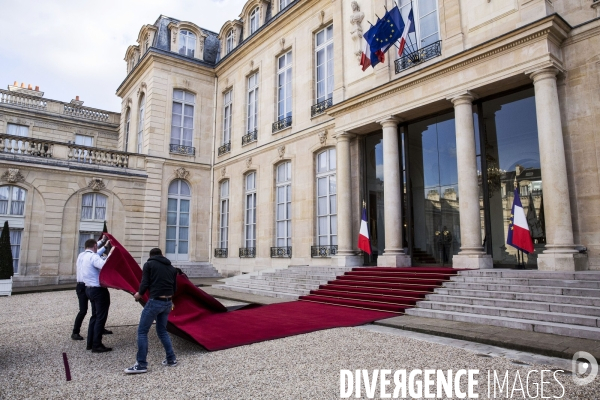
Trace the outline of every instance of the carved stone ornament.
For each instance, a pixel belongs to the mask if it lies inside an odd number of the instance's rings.
[[[141,84],[139,88],[138,89],[137,94],[138,98],[141,92],[146,90],[147,88],[147,84],[145,82],[141,82]]]
[[[254,68],[254,63],[253,59],[250,63],[250,70],[253,70]]]
[[[104,187],[106,187],[102,179],[103,178],[92,178],[88,185],[88,187],[95,191],[99,191],[106,188]]]
[[[350,20],[352,27],[350,31],[352,39],[355,44],[355,48],[354,53],[358,60],[360,60],[362,52],[362,40],[363,35],[362,22],[364,18],[364,12],[360,11],[360,7],[356,1],[352,1],[351,4],[352,12]]]
[[[286,146],[283,145],[279,146],[277,150],[278,150],[279,158],[283,158],[283,157],[285,153],[285,147]]]
[[[280,41],[281,49],[283,50],[285,47],[285,38],[281,38]]]
[[[318,134],[321,145],[323,145],[325,144],[327,140],[327,136],[328,134],[327,130],[323,131],[318,133],[320,134]]]
[[[4,181],[8,181],[10,183],[22,182],[24,181],[24,177],[23,176],[19,171],[19,169],[15,169],[9,168],[1,177],[0,179]]]
[[[249,168],[252,163],[252,159],[250,156],[246,161],[246,167]]]
[[[182,179],[187,180],[190,174],[190,172],[184,168],[182,167],[181,167],[174,171],[178,179]]]
[[[189,88],[191,84],[191,82],[189,80],[185,79],[184,78],[183,84],[185,87],[189,89]]]
[[[319,17],[320,25],[323,25],[324,21],[325,13],[325,11],[321,10],[319,13]]]
[[[224,177],[226,173],[226,167],[223,167],[221,170],[221,176]]]

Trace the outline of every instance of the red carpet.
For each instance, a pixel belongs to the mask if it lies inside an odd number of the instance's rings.
[[[354,304],[345,304],[351,307],[341,307],[330,304],[320,304],[315,302],[301,301],[262,306],[251,305],[242,309],[230,312],[214,298],[193,285],[185,275],[179,275],[177,279],[178,288],[173,298],[174,309],[169,316],[168,330],[174,334],[203,346],[209,350],[218,350],[336,327],[356,326],[393,316],[382,307],[378,310],[356,309]],[[107,233],[115,249],[99,275],[102,286],[123,290],[133,294],[138,290],[142,273],[138,264],[117,240]],[[145,295],[143,303],[149,298]]]

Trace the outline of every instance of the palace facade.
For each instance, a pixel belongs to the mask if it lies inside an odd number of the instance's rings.
[[[141,264],[150,248],[161,247],[172,261],[188,270],[211,265],[225,276],[292,265],[389,266],[444,264],[460,268],[486,268],[516,265],[518,253],[506,244],[515,189],[519,193],[536,248],[524,261],[541,270],[600,270],[600,142],[595,128],[600,125],[600,2],[550,2],[546,0],[403,0],[397,3],[405,19],[412,8],[416,26],[400,56],[395,46],[387,52],[385,61],[363,72],[359,64],[365,32],[395,1],[287,0],[248,0],[237,19],[226,22],[217,34],[192,22],[163,16],[141,28],[137,42],[125,52],[126,72],[116,94],[123,100],[120,114],[84,107],[77,98],[69,103],[45,99],[42,92],[14,85],[0,92],[0,220],[9,220],[15,260],[15,286],[74,281],[76,257],[84,240],[100,232],[104,222]],[[363,206],[367,212],[373,255],[359,253],[357,241]]]

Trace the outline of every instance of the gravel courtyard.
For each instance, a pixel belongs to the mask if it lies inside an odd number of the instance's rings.
[[[111,305],[107,326],[115,333],[105,337],[105,344],[113,349],[111,353],[95,354],[85,350],[85,341],[70,340],[72,324],[77,311],[77,299],[74,291],[18,295],[0,298],[0,399],[47,398],[107,398],[277,399],[337,399],[340,395],[340,370],[372,369],[442,369],[479,369],[479,398],[487,398],[487,370],[509,371],[510,385],[518,370],[524,384],[528,369],[552,369],[551,365],[517,365],[503,357],[483,357],[460,348],[356,328],[334,329],[210,353],[198,346],[172,336],[175,351],[180,365],[174,369],[160,366],[164,353],[153,328],[149,336],[149,373],[131,376],[124,374],[122,370],[135,362],[137,324],[141,308],[130,295],[120,291],[111,290]],[[597,399],[600,392],[600,377],[586,387],[575,386],[568,375],[557,375],[565,388],[564,399]],[[551,376],[543,396],[561,396],[562,389]],[[67,353],[72,375],[72,381],[66,382],[62,352]],[[517,391],[513,398],[527,398]]]

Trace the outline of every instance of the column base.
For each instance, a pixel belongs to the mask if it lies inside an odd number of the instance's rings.
[[[338,255],[332,258],[332,265],[342,267],[352,267],[363,266],[364,262],[364,257],[355,255]]]
[[[458,254],[453,256],[452,263],[452,267],[458,269],[489,269],[493,268],[493,260],[491,255],[484,254],[466,255],[462,255]]]
[[[576,253],[542,253],[537,257],[538,270],[543,271],[581,271],[588,270],[589,268],[587,255]]]
[[[377,267],[411,267],[411,259],[409,255],[403,254],[385,254],[378,256],[377,261]]]

